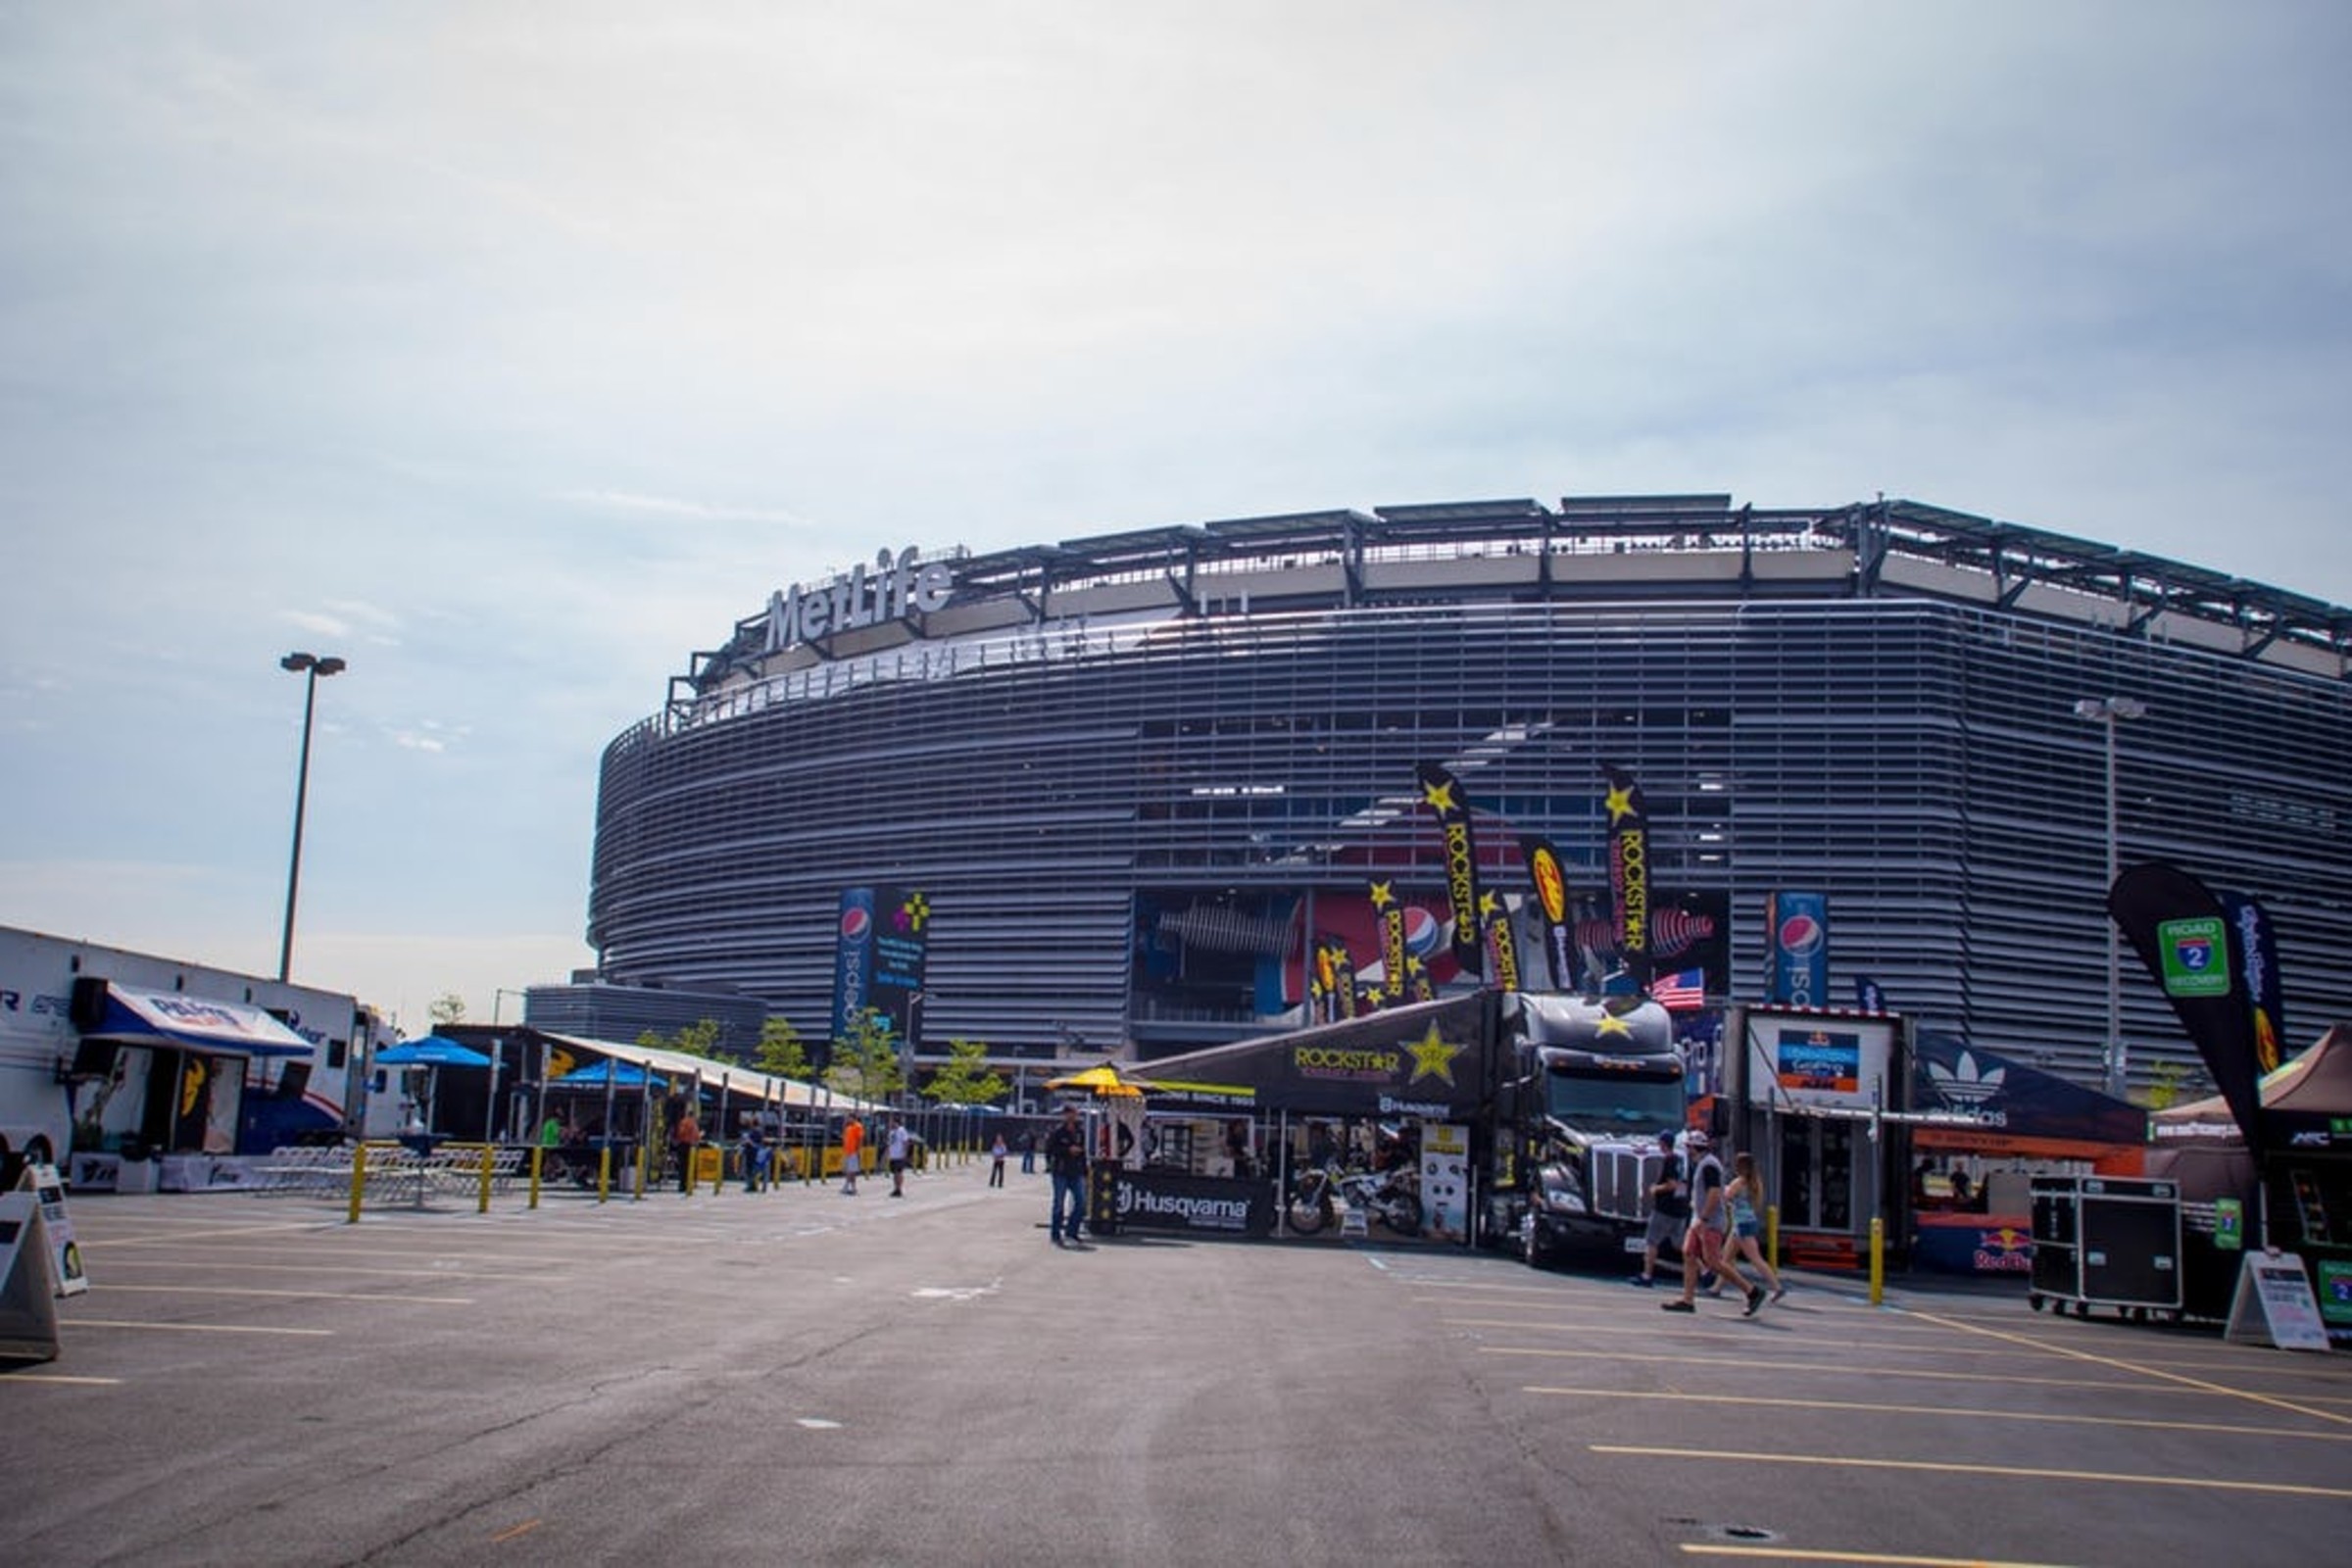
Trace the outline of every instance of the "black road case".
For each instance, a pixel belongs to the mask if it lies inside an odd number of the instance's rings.
[[[2087,1315],[2093,1306],[2116,1308],[2122,1316],[2143,1318],[2154,1312],[2177,1318],[2181,1310],[2181,1222],[2179,1185],[2174,1181],[2088,1177],[2036,1177],[2032,1183],[2033,1261],[2029,1301],[2035,1311],[2050,1302],[2062,1313],[2071,1304],[2079,1315]]]

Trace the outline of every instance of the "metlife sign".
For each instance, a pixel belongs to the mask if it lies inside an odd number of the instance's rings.
[[[894,556],[888,549],[878,552],[871,572],[861,564],[828,583],[806,587],[797,583],[770,596],[764,652],[773,654],[828,635],[903,618],[909,614],[934,612],[946,605],[954,589],[953,573],[944,564],[918,564],[916,547],[907,546]]]

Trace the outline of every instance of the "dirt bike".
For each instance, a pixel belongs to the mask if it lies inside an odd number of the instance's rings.
[[[1286,1211],[1291,1230],[1303,1235],[1317,1234],[1329,1223],[1341,1205],[1360,1210],[1397,1236],[1418,1236],[1424,1217],[1422,1200],[1402,1172],[1348,1171],[1329,1165],[1308,1170],[1298,1178]]]

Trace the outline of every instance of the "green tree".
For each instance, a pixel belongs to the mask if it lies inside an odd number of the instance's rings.
[[[716,1049],[721,1030],[720,1024],[714,1019],[706,1018],[682,1028],[673,1035],[665,1036],[657,1031],[647,1030],[639,1035],[636,1044],[650,1049],[664,1050],[730,1064],[732,1059],[720,1055]]]
[[[806,1082],[812,1077],[813,1067],[807,1054],[806,1044],[792,1023],[783,1017],[770,1017],[763,1023],[754,1062],[760,1070],[779,1077]]]
[[[442,993],[428,1005],[428,1018],[435,1028],[459,1023],[464,1020],[466,1008],[463,997],[455,991]]]
[[[922,1093],[926,1098],[943,1104],[989,1104],[1004,1097],[1009,1087],[1002,1075],[986,1064],[986,1043],[954,1039],[949,1044],[949,1060],[935,1071]]]
[[[874,1102],[885,1102],[904,1088],[905,1075],[897,1037],[886,1019],[876,1008],[861,1009],[848,1031],[833,1040],[831,1062],[825,1073],[825,1083],[838,1095]]]

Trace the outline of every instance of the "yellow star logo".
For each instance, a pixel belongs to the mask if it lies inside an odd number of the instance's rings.
[[[919,933],[927,922],[929,907],[926,897],[918,891],[906,899],[902,906],[903,927]]]
[[[1370,884],[1370,902],[1375,909],[1385,909],[1394,905],[1393,882],[1376,882]]]
[[[1490,919],[1497,914],[1500,908],[1498,896],[1494,892],[1482,890],[1479,899],[1478,909],[1482,919]]]
[[[1405,1048],[1413,1058],[1414,1066],[1407,1085],[1434,1077],[1449,1085],[1454,1084],[1449,1063],[1464,1048],[1445,1043],[1434,1023],[1424,1039]]]
[[[1441,813],[1450,813],[1458,808],[1452,798],[1452,785],[1450,781],[1424,781],[1423,790],[1426,804]]]
[[[1613,782],[1606,792],[1605,807],[1612,825],[1624,817],[1634,814],[1635,809],[1632,799],[1634,787],[1630,782],[1622,785]]]
[[[1595,1037],[1622,1037],[1631,1038],[1632,1032],[1625,1018],[1612,1014],[1605,1013],[1595,1026]]]

